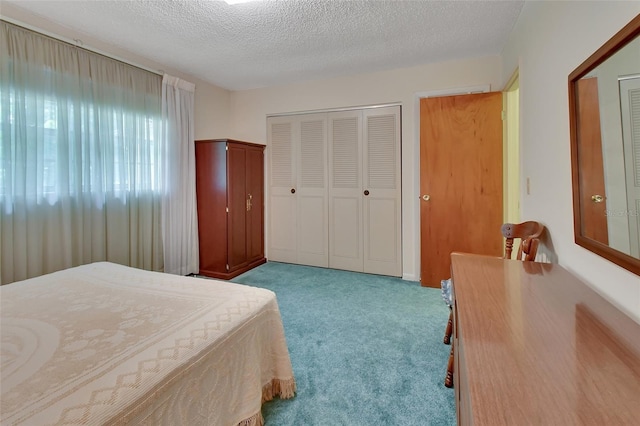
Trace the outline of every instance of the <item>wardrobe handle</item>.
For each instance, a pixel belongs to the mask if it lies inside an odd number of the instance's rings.
[[[246,201],[246,209],[247,211],[251,211],[252,205],[252,195],[250,194],[248,194],[248,197]]]
[[[368,196],[370,194],[369,190],[365,190],[364,193],[365,196]]]
[[[295,194],[296,191],[293,187],[290,192],[292,193],[290,194]]]

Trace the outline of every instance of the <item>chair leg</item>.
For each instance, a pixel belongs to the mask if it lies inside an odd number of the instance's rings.
[[[452,320],[453,322],[452,311],[450,307],[450,313],[446,328],[445,335],[443,340],[445,345],[446,344],[450,344],[451,340],[452,330]]]
[[[444,384],[447,388],[452,388],[454,384],[453,382],[454,360],[454,347],[452,344],[450,354],[447,367],[447,371],[445,379]]]

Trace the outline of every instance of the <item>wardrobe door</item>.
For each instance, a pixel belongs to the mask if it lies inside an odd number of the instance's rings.
[[[307,114],[298,116],[299,135],[298,139],[297,178],[297,209],[296,213],[297,227],[297,263],[314,266],[327,267],[328,263],[327,173],[327,164],[326,153],[327,149],[326,118],[326,113],[320,114]]]
[[[246,225],[247,221],[246,197],[247,191],[246,169],[248,148],[241,144],[227,143],[227,169],[228,191],[227,200],[228,212],[227,216],[228,250],[228,272],[232,272],[246,265],[248,261],[248,252],[247,241],[248,237]]]
[[[395,276],[402,276],[401,253],[401,195],[400,106],[363,110],[363,188],[364,272]]]
[[[246,183],[247,193],[246,198],[247,222],[246,226],[247,232],[247,262],[252,262],[264,258],[264,183],[264,147],[251,147],[247,149],[246,168]]]
[[[362,111],[345,111],[343,112],[333,112],[328,114],[328,125],[329,141],[328,145],[329,173],[329,267],[357,271],[363,271],[363,259],[362,182],[361,178],[362,174]]]
[[[269,117],[267,121],[268,129],[267,133],[269,157],[269,229],[268,233],[269,245],[268,256],[270,260],[297,263],[297,209],[295,161],[294,131],[296,127],[296,116],[282,117]]]
[[[222,273],[226,272],[227,256],[227,215],[226,211],[227,203],[227,160],[226,143],[213,140],[204,140],[195,142],[196,172],[196,188],[198,217],[200,274],[211,276],[217,273]]]

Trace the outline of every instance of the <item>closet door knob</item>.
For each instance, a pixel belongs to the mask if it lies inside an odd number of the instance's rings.
[[[293,187],[290,192],[293,194],[295,194],[296,191]]]
[[[364,193],[365,196],[368,196],[370,194],[369,190],[365,190]]]

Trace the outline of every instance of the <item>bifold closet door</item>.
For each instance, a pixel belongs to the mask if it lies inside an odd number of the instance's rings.
[[[363,219],[362,200],[363,196],[362,187],[362,112],[358,110],[328,113],[329,144],[329,267],[339,269],[358,271],[363,272]]]
[[[269,249],[267,256],[270,260],[291,263],[297,263],[297,201],[295,193],[297,185],[295,169],[296,148],[294,144],[294,130],[296,126],[295,117],[270,117],[267,122],[268,126],[269,176],[269,231],[268,235]]]
[[[400,106],[328,113],[329,135],[329,267],[393,276],[402,275],[401,239]]]
[[[395,276],[402,276],[401,215],[401,155],[400,106],[369,109],[363,110],[363,186],[364,272]]]
[[[401,250],[400,106],[387,107],[274,117],[268,118],[268,144],[270,153],[269,248],[268,257],[272,260],[395,276],[402,274]]]
[[[327,128],[326,114],[306,114],[299,116],[300,141],[297,162],[297,175],[298,179],[297,196],[297,240],[298,263],[306,265],[328,267],[328,220],[327,216],[328,208],[327,179]]]
[[[328,229],[327,208],[326,114],[305,114],[292,116],[272,117],[268,118],[268,133],[270,156],[270,211],[269,256],[270,260],[324,267],[328,266]]]

